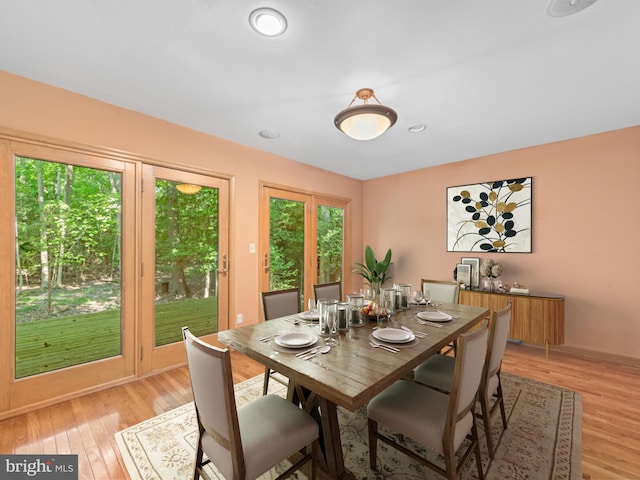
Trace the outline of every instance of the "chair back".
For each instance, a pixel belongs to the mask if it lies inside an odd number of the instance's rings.
[[[482,326],[468,333],[461,335],[457,341],[458,346],[456,354],[452,390],[450,394],[447,423],[445,430],[445,439],[451,442],[456,450],[473,426],[473,410],[482,375],[484,362],[487,350],[488,331],[486,319]]]
[[[422,291],[424,292],[428,290],[430,293],[430,300],[433,301],[458,304],[459,288],[459,284],[456,282],[422,279]]]
[[[262,292],[261,293],[263,312],[264,321],[289,315],[292,315],[300,312],[300,291],[298,287],[276,291]]]
[[[508,303],[504,309],[493,312],[489,338],[489,343],[487,355],[488,357],[485,363],[485,370],[483,373],[483,381],[487,382],[495,375],[499,372],[506,347],[510,325],[512,304]]]
[[[215,446],[208,451],[209,458],[228,479],[231,472],[241,472],[244,467],[244,458],[241,443],[233,385],[230,353],[228,349],[221,349],[203,342],[192,334],[186,326],[182,328],[198,425],[201,436],[204,432],[215,441]]]
[[[333,282],[329,283],[321,284],[316,284],[313,286],[314,292],[314,296],[316,301],[322,298],[333,300],[342,301],[342,293],[341,282]]]

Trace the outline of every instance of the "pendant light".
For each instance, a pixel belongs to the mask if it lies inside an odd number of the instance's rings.
[[[176,184],[176,189],[182,193],[185,194],[189,195],[194,194],[200,191],[202,187],[198,185],[190,184]]]
[[[392,109],[386,106],[382,105],[374,93],[373,89],[368,88],[364,88],[357,91],[353,99],[347,108],[338,113],[334,119],[334,123],[338,129],[350,137],[359,140],[369,140],[378,137],[396,123],[397,119],[397,113]],[[362,105],[352,106],[357,97],[364,102]],[[377,104],[369,104],[370,97],[376,100]]]

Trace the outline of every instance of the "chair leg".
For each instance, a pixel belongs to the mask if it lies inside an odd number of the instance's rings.
[[[270,368],[266,367],[268,368],[265,368],[264,378],[263,389],[263,395],[266,395],[268,391],[268,387],[270,376]]]
[[[445,448],[445,451],[443,452],[446,474],[448,480],[457,480],[458,475],[457,466],[457,459],[455,455],[455,451],[451,448]]]
[[[503,427],[506,431],[507,428],[507,423],[506,412],[504,402],[502,387],[500,377],[498,373],[498,386],[497,391],[498,395],[498,399],[500,407],[503,426]]]
[[[483,423],[484,424],[485,436],[487,444],[489,457],[492,458],[494,457],[494,448],[492,436],[491,421],[491,409],[489,404],[489,400],[487,397],[486,392],[482,392],[479,396],[481,407]]]
[[[319,447],[318,449],[319,442],[318,440],[314,440],[316,441],[312,442],[311,449],[311,476],[310,480],[315,480],[316,478],[316,469],[317,465],[318,453]]]
[[[200,441],[200,436],[198,439],[198,446],[196,456],[194,469],[193,480],[198,480],[200,479],[200,475],[201,467],[203,456],[203,452]]]
[[[368,419],[368,427],[369,449],[370,467],[372,470],[376,470],[377,460],[377,422],[371,419]]]
[[[479,480],[484,480],[484,474],[482,464],[480,448],[477,427],[476,420],[474,416],[472,426],[472,433],[475,443],[474,454],[475,454]]]

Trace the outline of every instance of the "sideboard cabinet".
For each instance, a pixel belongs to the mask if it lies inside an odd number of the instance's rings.
[[[504,308],[510,301],[512,305],[512,315],[509,333],[510,338],[533,344],[548,346],[553,345],[559,345],[564,343],[564,323],[565,301],[564,296],[551,294],[514,294],[473,290],[460,290],[458,303],[487,308],[492,312]]]

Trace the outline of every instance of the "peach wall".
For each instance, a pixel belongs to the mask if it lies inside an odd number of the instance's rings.
[[[253,323],[261,318],[258,289],[259,262],[256,254],[249,254],[249,243],[258,243],[259,182],[267,182],[302,190],[351,199],[352,219],[361,219],[362,182],[185,128],[157,119],[110,105],[60,89],[32,81],[0,71],[0,128],[12,129],[83,144],[113,149],[148,158],[160,164],[180,165],[231,177],[233,187],[231,232],[233,273],[231,289],[230,323],[233,327],[237,313],[243,313],[245,323]],[[361,256],[361,224],[359,220],[353,225],[351,255],[355,260]]]
[[[354,262],[361,260],[362,246],[368,243],[380,254],[390,246],[394,252],[394,280],[417,285],[421,277],[448,279],[461,256],[485,257],[489,255],[446,252],[446,187],[523,176],[533,176],[533,253],[492,255],[505,265],[504,282],[520,281],[535,290],[566,294],[566,345],[640,358],[639,328],[640,308],[634,301],[640,252],[634,244],[640,229],[635,219],[635,183],[640,176],[640,127],[616,131],[479,158],[363,182],[318,169],[32,81],[0,71],[0,127],[128,152],[173,165],[184,165],[230,176],[234,185],[232,239],[234,250],[233,301],[230,314],[243,313],[247,324],[258,318],[258,256],[248,253],[248,244],[258,242],[258,185],[263,181],[352,199],[353,234],[351,251]],[[349,279],[345,291],[356,290],[360,282],[358,277]]]
[[[391,246],[394,254],[394,281],[416,284],[425,277],[451,280],[453,269],[462,256],[493,258],[504,265],[503,282],[518,281],[537,291],[558,293],[566,296],[565,344],[570,346],[640,358],[640,305],[637,301],[640,249],[637,244],[640,231],[636,213],[639,205],[637,183],[640,178],[640,126],[606,133],[473,159],[365,182],[363,201],[366,207],[363,220],[368,227],[363,240],[380,253]],[[528,176],[533,177],[533,254],[479,254],[446,252],[446,187]]]

